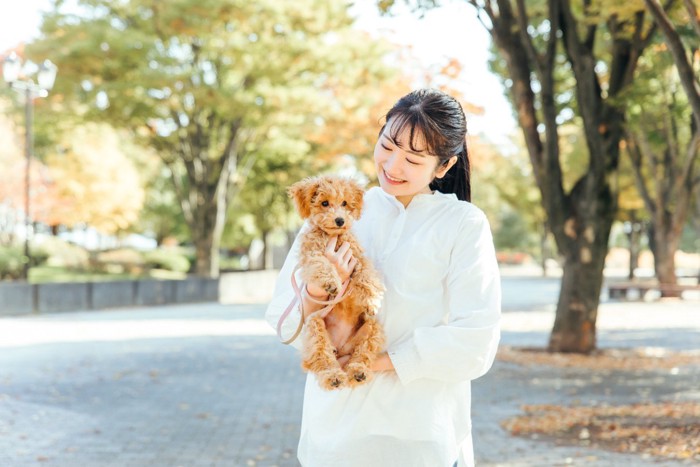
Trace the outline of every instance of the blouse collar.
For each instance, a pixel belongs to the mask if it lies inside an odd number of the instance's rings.
[[[435,204],[444,200],[449,199],[457,200],[456,194],[452,193],[443,193],[437,190],[431,193],[421,193],[415,195],[409,204],[408,208],[405,208],[403,204],[394,196],[385,192],[381,187],[376,187],[383,197],[400,209],[408,209],[414,205],[429,204]]]

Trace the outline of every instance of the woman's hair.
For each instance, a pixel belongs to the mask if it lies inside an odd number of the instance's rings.
[[[442,179],[436,178],[430,183],[430,189],[446,193],[455,193],[460,200],[471,201],[470,165],[466,143],[466,118],[460,103],[450,95],[435,89],[418,89],[399,99],[386,115],[386,123],[393,119],[390,137],[395,141],[404,130],[409,130],[409,144],[412,151],[429,153],[438,157],[440,165],[447,164],[450,158],[456,155],[458,159]],[[416,144],[425,145],[417,148]],[[381,129],[380,136],[386,126]]]

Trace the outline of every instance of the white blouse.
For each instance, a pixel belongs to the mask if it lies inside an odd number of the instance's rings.
[[[490,228],[483,212],[472,204],[458,200],[454,194],[417,194],[406,208],[394,197],[376,187],[366,191],[362,217],[353,226],[353,231],[383,279],[387,289],[377,318],[383,325],[387,340],[387,350],[396,372],[378,372],[370,382],[352,389],[325,391],[317,384],[314,374],[309,374],[306,383],[298,457],[303,467],[451,467],[458,458],[460,467],[473,465],[470,412],[470,381],[483,375],[492,366],[500,336],[499,324],[501,303],[500,280]],[[299,240],[298,236],[278,277],[273,298],[267,309],[266,317],[273,328],[294,295],[290,282],[291,273],[298,260]],[[301,316],[295,309],[283,326],[283,337],[291,336]],[[300,338],[291,345],[300,348]]]

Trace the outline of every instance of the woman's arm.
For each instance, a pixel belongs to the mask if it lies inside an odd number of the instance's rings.
[[[309,226],[305,223],[302,227],[291,247],[277,278],[275,287],[272,298],[265,312],[265,317],[272,328],[276,330],[280,318],[289,305],[295,300],[295,292],[292,286],[291,277],[298,262],[301,238],[302,234]],[[286,339],[290,338],[296,330],[299,322],[302,318],[298,304],[290,312],[283,324],[281,329],[283,338]],[[301,339],[298,338],[289,344],[297,349],[301,349]],[[299,284],[300,275],[297,271],[296,277]]]
[[[446,283],[446,298],[449,309],[449,318],[447,324],[434,327],[417,327],[411,337],[389,349],[388,353],[399,379],[405,384],[420,378],[426,378],[453,382],[475,379],[487,372],[493,363],[500,338],[500,316],[501,300],[500,277],[488,221],[481,211],[469,213],[457,228],[463,233],[452,250]]]
[[[371,370],[376,372],[387,371],[393,371],[395,370],[392,362],[388,354],[385,352],[378,355],[376,359],[372,365]]]
[[[309,227],[305,222],[296,238],[278,276],[273,297],[266,311],[265,317],[271,326],[276,329],[279,319],[289,305],[295,298],[295,292],[291,283],[291,276],[299,260],[302,233]],[[301,303],[290,312],[282,326],[282,336],[287,337],[293,335],[300,320],[305,320],[314,313],[322,309],[326,305],[315,303],[312,299],[319,301],[326,301],[330,298],[326,291],[317,284],[309,283],[304,286],[300,281],[298,272],[295,277],[301,288]],[[349,277],[357,263],[347,242],[343,243],[336,251],[337,237],[331,237],[326,248],[325,255],[336,269],[343,282]],[[290,344],[298,349],[301,345],[301,339],[297,339]],[[331,335],[332,341],[335,336]]]

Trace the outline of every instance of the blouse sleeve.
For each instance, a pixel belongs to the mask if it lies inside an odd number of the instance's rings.
[[[295,297],[295,293],[291,283],[291,276],[298,262],[299,252],[302,232],[308,227],[305,222],[293,243],[293,244],[278,275],[272,299],[267,308],[265,313],[265,317],[267,321],[276,332],[279,319]],[[281,328],[282,334],[282,338],[287,339],[293,335],[297,328],[299,322],[302,318],[299,303],[290,312],[286,318]],[[301,339],[299,335],[290,345],[298,349],[301,349]],[[301,281],[299,273],[297,271],[296,280],[301,287]]]
[[[471,214],[463,221],[459,231],[465,233],[458,240],[452,252],[445,286],[447,302],[449,309],[449,318],[446,324],[433,327],[417,327],[410,338],[398,344],[388,352],[399,378],[404,385],[421,378],[426,378],[449,382],[456,382],[475,379],[486,373],[493,363],[500,338],[500,326],[501,300],[500,277],[491,233],[488,222],[483,212],[478,211],[478,216]]]

